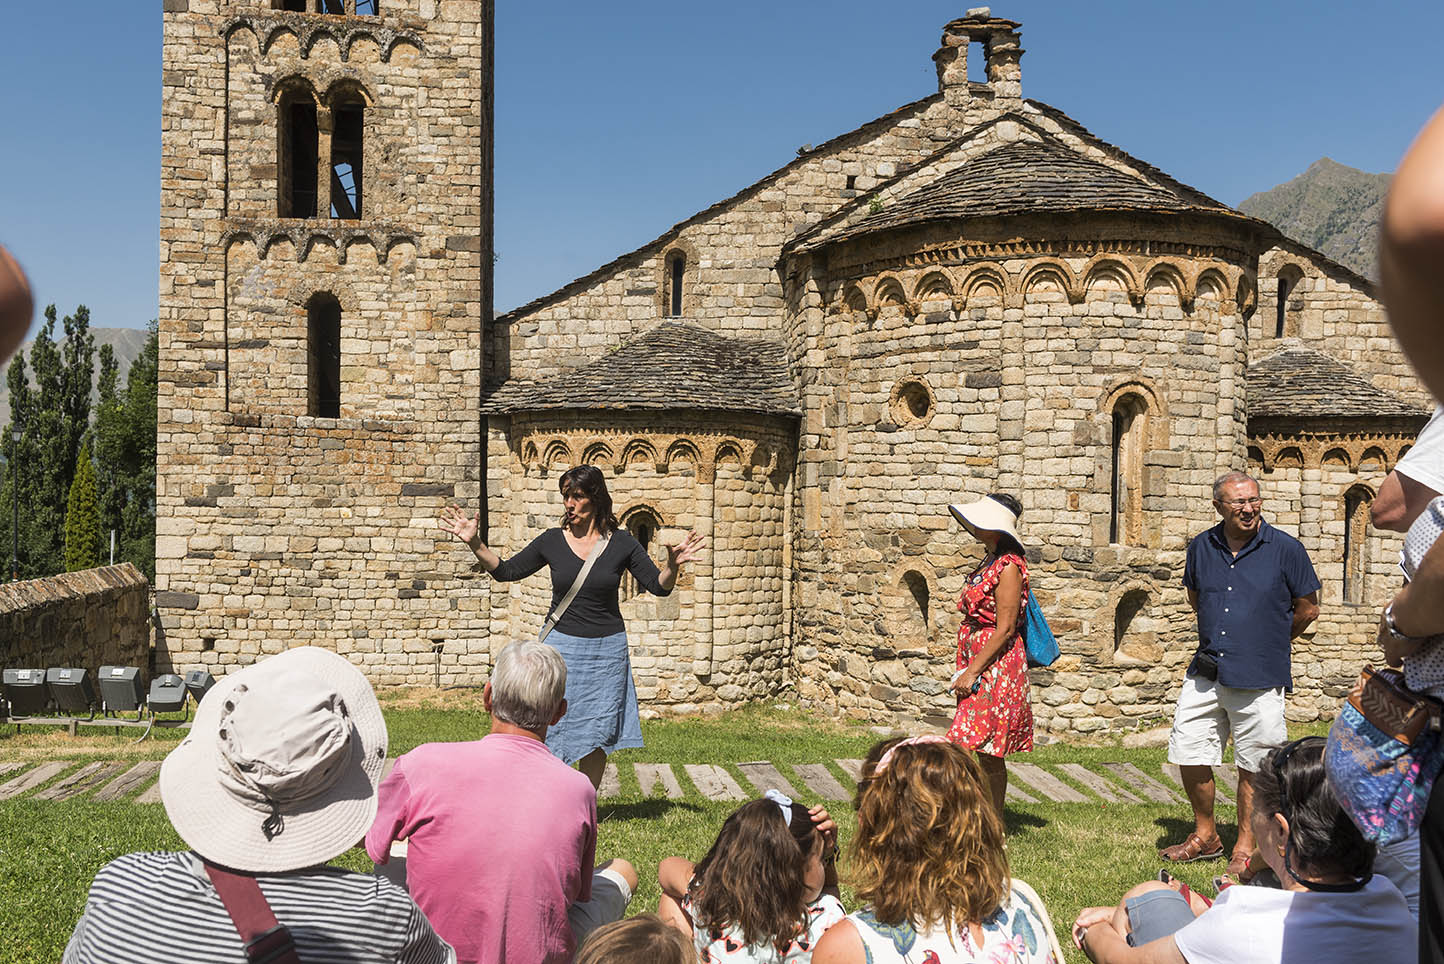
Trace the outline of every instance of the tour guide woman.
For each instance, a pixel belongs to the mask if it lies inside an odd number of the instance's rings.
[[[643,746],[625,628],[619,608],[618,590],[622,572],[630,572],[640,587],[657,596],[667,596],[673,589],[682,565],[698,557],[704,539],[692,531],[680,544],[667,546],[668,562],[660,571],[637,540],[618,524],[602,472],[594,466],[579,466],[566,471],[558,480],[565,507],[562,527],[547,530],[516,555],[504,561],[480,540],[480,514],[470,519],[457,505],[444,508],[438,525],[465,543],[497,582],[520,580],[549,565],[553,592],[550,614],[568,593],[600,538],[608,541],[576,595],[544,641],[560,650],[567,664],[566,714],[549,729],[546,742],[551,752],[569,764],[576,763],[596,787],[600,784],[607,755],[617,749]]]
[[[949,740],[974,750],[990,785],[991,797],[997,814],[1002,817],[1007,780],[1005,755],[1033,749],[1033,718],[1030,704],[1025,644],[1020,631],[1028,597],[1028,574],[1016,528],[1022,506],[1012,495],[992,494],[973,502],[948,506],[952,515],[987,550],[976,568],[969,575],[957,607],[963,616],[958,635],[957,670],[951,687],[959,698],[954,721],[947,734]]]

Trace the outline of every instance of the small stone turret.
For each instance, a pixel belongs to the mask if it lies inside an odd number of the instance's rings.
[[[969,9],[964,18],[953,20],[944,26],[940,49],[932,56],[937,66],[940,89],[948,104],[956,108],[965,108],[975,97],[992,101],[1021,99],[1021,57],[1024,52],[1020,45],[1019,22],[992,17],[989,7]],[[982,43],[986,67],[986,84],[970,84],[968,77],[968,49],[972,43]]]

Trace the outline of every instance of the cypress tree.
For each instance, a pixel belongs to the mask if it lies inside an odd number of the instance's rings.
[[[64,532],[64,562],[66,571],[72,572],[97,567],[101,561],[101,531],[96,476],[87,446],[82,446],[76,465],[75,475],[68,496]]]

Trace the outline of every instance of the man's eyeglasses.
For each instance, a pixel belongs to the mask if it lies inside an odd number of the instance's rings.
[[[1250,506],[1260,506],[1262,501],[1260,497],[1252,497],[1254,498],[1229,500],[1220,500],[1221,503],[1232,508],[1238,509]]]

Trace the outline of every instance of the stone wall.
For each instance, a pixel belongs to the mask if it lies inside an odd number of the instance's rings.
[[[94,682],[102,665],[139,666],[144,673],[148,665],[150,642],[149,583],[130,562],[35,580],[0,584],[0,650],[5,668],[85,667]]]
[[[675,590],[665,598],[624,590],[621,611],[626,622],[639,697],[651,707],[688,712],[769,696],[788,684],[787,496],[793,460],[793,430],[788,420],[690,412],[668,414],[548,412],[493,420],[490,463],[507,471],[490,493],[490,546],[505,557],[515,553],[545,529],[559,524],[561,500],[556,481],[571,464],[595,464],[604,471],[620,523],[636,533],[643,519],[653,536],[648,550],[660,567],[667,559],[663,543],[676,543],[692,528],[708,539],[702,559],[684,568]],[[551,584],[544,572],[525,580],[499,586],[483,575],[468,593],[490,601],[492,644],[536,635],[551,602]],[[457,545],[458,561],[471,562],[465,549]]]
[[[459,605],[463,590],[434,517],[452,499],[475,504],[481,494],[481,336],[490,267],[489,215],[487,3],[423,0],[383,3],[380,18],[275,12],[267,4],[169,0],[165,6],[157,512],[157,599],[165,641],[158,668],[202,663],[217,674],[288,646],[315,643],[346,653],[378,683],[480,682],[489,659],[486,618]],[[284,178],[294,164],[282,132],[286,106],[294,102],[315,108],[321,193],[315,217],[283,217]],[[360,217],[331,218],[328,149],[337,130],[336,108],[346,101],[364,104]],[[318,345],[307,318],[315,296],[334,298],[340,308],[338,418],[315,408]]]
[[[1258,266],[1258,309],[1249,324],[1250,354],[1255,360],[1285,346],[1278,336],[1278,293],[1280,276],[1289,282],[1283,320],[1283,339],[1294,338],[1339,360],[1381,387],[1428,410],[1435,405],[1392,336],[1383,305],[1376,298],[1373,283],[1303,246],[1285,241],[1260,254]]]

